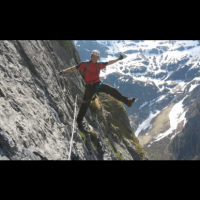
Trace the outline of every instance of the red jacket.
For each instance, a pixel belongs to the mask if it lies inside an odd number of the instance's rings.
[[[106,62],[93,63],[90,60],[86,70],[85,71],[86,64],[89,62],[81,62],[80,64],[76,65],[76,68],[79,70],[83,70],[84,72],[84,79],[87,85],[88,84],[92,84],[98,82],[99,82],[102,80],[99,78],[100,70],[106,68],[106,64],[107,66],[108,62]]]

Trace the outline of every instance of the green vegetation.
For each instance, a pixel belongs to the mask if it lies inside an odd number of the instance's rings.
[[[85,142],[85,138],[86,138],[84,133],[80,131],[79,132],[83,141]]]
[[[110,139],[106,138],[106,141],[109,145],[116,156],[118,160],[125,160],[122,155],[122,154],[117,151],[117,150],[112,144],[109,140]]]
[[[100,102],[98,98],[96,98],[95,101],[91,101],[90,108],[90,109],[92,113],[96,113],[101,107],[101,106]]]
[[[95,146],[92,140],[92,147],[95,151]]]
[[[102,104],[103,108],[112,114],[113,117],[112,124],[114,127],[118,127],[120,130],[120,132],[114,132],[116,133],[111,132],[111,133],[113,137],[116,142],[119,141],[119,138],[124,138],[128,139],[131,143],[135,145],[140,159],[142,160],[147,153],[145,152],[139,143],[139,141],[137,137],[135,135],[133,131],[128,130],[126,125],[124,121],[124,119],[127,115],[126,111],[122,103],[116,100],[112,97],[111,96],[106,94],[100,93],[99,96],[100,100],[100,104]]]
[[[118,159],[119,160],[125,160],[121,153],[117,152],[114,152],[116,156]]]
[[[144,151],[144,150],[139,143],[138,141],[138,143],[134,143],[136,147],[138,155],[139,155],[140,160],[143,160],[144,156],[147,156],[147,152]]]
[[[99,141],[98,137],[98,133],[95,131],[88,131],[90,134],[92,142],[95,144],[96,147]]]
[[[113,136],[114,141],[118,143],[119,141],[119,137],[117,136],[118,135],[113,132],[111,132],[112,138]]]
[[[101,149],[100,140],[98,136],[98,132],[97,132],[93,130],[94,131],[88,131],[90,134],[92,145],[93,149],[96,150],[98,151],[96,152],[101,152]]]

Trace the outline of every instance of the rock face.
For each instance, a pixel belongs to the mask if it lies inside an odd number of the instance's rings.
[[[83,81],[78,71],[66,74],[62,77],[56,76],[59,71],[72,66],[81,62],[79,55],[72,41],[57,41],[41,40],[37,41],[33,40],[28,41],[12,40],[13,41],[3,40],[0,43],[0,142],[0,160],[65,160],[69,159],[70,140],[71,140],[75,106],[77,109],[76,115],[81,104],[75,105],[76,95],[82,98],[84,92]],[[114,126],[113,120],[120,117],[115,116],[101,106],[101,110],[96,117],[96,123],[93,119],[94,115],[89,109],[86,115],[85,121],[90,130],[91,134],[85,136],[81,134],[77,128],[76,122],[74,125],[73,142],[70,159],[75,160],[138,160],[147,159],[138,141],[134,138],[134,134],[130,127],[130,124],[125,109],[124,114],[127,123],[123,124],[123,118],[121,128]],[[113,132],[123,132],[124,126],[128,132],[128,136],[120,138],[117,141],[112,138]],[[110,120],[109,127],[105,125],[109,121],[102,121],[100,118]]]

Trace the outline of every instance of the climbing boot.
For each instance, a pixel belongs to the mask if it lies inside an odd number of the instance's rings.
[[[134,96],[133,98],[127,100],[126,105],[129,107],[131,107],[135,100]]]

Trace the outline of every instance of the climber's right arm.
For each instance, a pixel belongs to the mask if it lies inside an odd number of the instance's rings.
[[[74,66],[69,68],[68,68],[59,72],[59,75],[63,75],[65,73],[76,71],[78,69]]]

